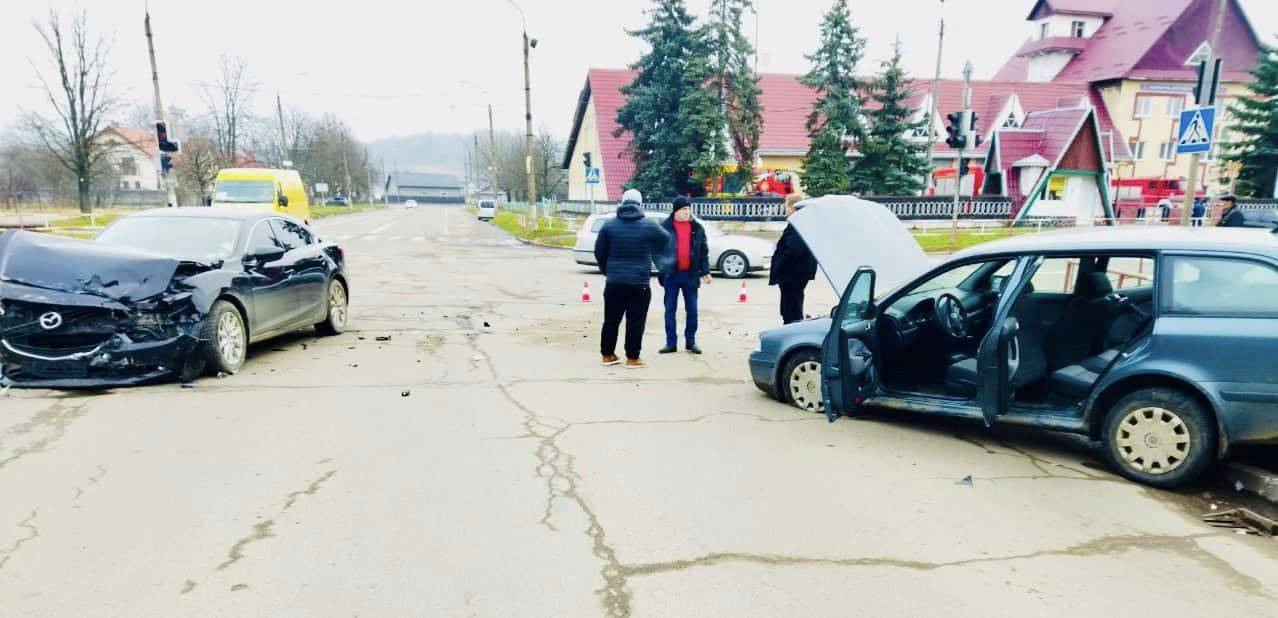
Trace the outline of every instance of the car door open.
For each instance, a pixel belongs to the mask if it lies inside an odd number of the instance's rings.
[[[822,347],[822,392],[827,418],[831,422],[859,406],[873,386],[873,333],[875,270],[862,267],[853,275],[833,316],[831,327]]]
[[[1022,366],[1024,346],[1028,344],[1022,340],[1022,332],[1027,328],[1013,312],[1030,279],[1043,262],[1043,257],[1021,258],[1005,282],[1002,295],[996,307],[993,325],[985,335],[977,352],[978,385],[976,402],[980,405],[987,426],[992,425],[995,418],[1009,411],[1014,389],[1014,380]],[[1029,342],[1028,345],[1041,345],[1041,342]]]

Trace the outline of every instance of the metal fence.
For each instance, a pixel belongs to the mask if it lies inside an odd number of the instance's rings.
[[[775,221],[784,219],[784,203],[780,200],[763,198],[759,199],[725,200],[692,200],[693,215],[705,220],[734,221]],[[954,205],[952,199],[934,198],[876,198],[872,200],[886,206],[903,220],[948,219],[952,216]],[[985,219],[994,220],[1011,218],[1011,200],[996,198],[964,199],[959,204],[959,219]],[[555,203],[542,212],[560,215],[586,215],[600,213],[610,213],[616,210],[616,203],[596,202],[592,208],[590,202],[572,201]],[[673,206],[670,201],[644,203],[644,209],[657,212],[669,212]]]

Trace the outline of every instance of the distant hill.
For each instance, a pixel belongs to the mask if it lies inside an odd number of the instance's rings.
[[[368,144],[370,155],[375,165],[385,165],[385,171],[390,172],[396,169],[403,171],[452,174],[460,178],[464,176],[465,167],[464,163],[468,142],[473,139],[469,134],[433,133],[424,133],[406,136],[386,138],[372,141]]]

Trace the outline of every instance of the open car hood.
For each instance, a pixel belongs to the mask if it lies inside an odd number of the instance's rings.
[[[177,259],[120,246],[21,231],[0,233],[0,297],[37,302],[86,306],[105,306],[150,298],[167,291],[180,264]]]
[[[840,297],[859,267],[866,266],[874,269],[876,274],[876,289],[878,293],[892,289],[928,269],[931,263],[926,254],[898,218],[886,206],[853,196],[826,196],[807,200],[803,208],[788,218],[813,254],[830,283]]]

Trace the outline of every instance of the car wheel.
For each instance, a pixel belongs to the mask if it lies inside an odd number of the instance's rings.
[[[337,278],[330,280],[326,306],[326,316],[325,320],[315,325],[316,329],[323,335],[331,336],[339,334],[345,329],[349,315],[348,308],[348,296],[346,286]]]
[[[246,361],[248,338],[243,317],[234,305],[223,299],[214,303],[202,327],[201,336],[203,351],[197,353],[203,360],[201,368],[210,373],[234,374],[242,368]],[[188,379],[194,379],[200,372],[196,373]],[[188,372],[184,368],[183,375]]]
[[[749,271],[749,262],[745,255],[738,251],[733,250],[724,253],[721,257],[719,263],[719,269],[724,278],[735,279],[744,277]]]
[[[821,392],[821,371],[820,352],[810,349],[806,349],[795,353],[785,365],[782,375],[782,389],[783,400],[802,410],[817,413],[824,413],[824,405]]]
[[[1154,487],[1167,488],[1179,487],[1196,479],[1211,465],[1216,451],[1216,427],[1211,417],[1198,400],[1177,389],[1157,387],[1136,391],[1122,398],[1109,411],[1105,420],[1102,439],[1106,457],[1112,467],[1125,477]]]

